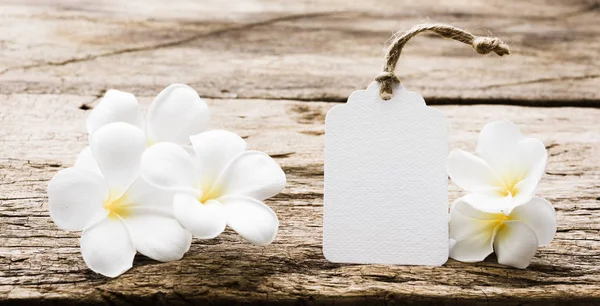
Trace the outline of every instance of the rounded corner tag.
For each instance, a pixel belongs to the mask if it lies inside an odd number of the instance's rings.
[[[445,118],[427,106],[421,96],[399,85],[394,88],[394,94],[390,100],[384,101],[379,96],[379,85],[372,83],[366,90],[354,92],[346,104],[334,107],[326,119],[324,180],[324,247],[327,251],[327,258],[336,262],[422,265],[439,265],[440,259],[448,256],[448,211],[446,161],[447,155],[447,130]]]

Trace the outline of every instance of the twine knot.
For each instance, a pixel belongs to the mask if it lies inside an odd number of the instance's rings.
[[[498,38],[494,37],[474,37],[472,44],[473,48],[480,54],[487,54],[493,51],[498,55],[501,56],[508,54],[510,54],[508,47],[503,41]]]
[[[411,29],[398,36],[394,42],[390,47],[386,55],[386,61],[382,72],[374,79],[380,83],[380,97],[384,100],[389,100],[392,95],[393,84],[400,82],[394,73],[396,65],[405,44],[412,38],[418,34],[425,31],[433,31],[443,37],[459,41],[472,46],[479,54],[485,54],[493,52],[500,56],[510,54],[508,45],[498,38],[492,37],[478,37],[468,32],[452,26],[443,24],[423,24],[415,26]]]
[[[395,82],[399,82],[399,81],[398,77],[393,73],[395,72],[383,71],[385,72],[381,72],[375,79],[377,81],[381,83],[382,82],[390,82],[388,81]]]
[[[383,71],[374,79],[380,83],[380,96],[383,100],[387,100],[391,99],[393,92],[393,85],[400,82],[400,81],[393,71]]]

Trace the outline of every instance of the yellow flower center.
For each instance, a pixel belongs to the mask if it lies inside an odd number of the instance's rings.
[[[509,195],[509,194],[513,197],[514,197],[518,194],[519,190],[518,186],[517,188],[518,183],[522,181],[525,177],[525,175],[517,175],[513,173],[508,173],[505,175],[501,176],[501,180],[499,183],[501,189],[499,190],[500,195],[505,197]]]
[[[129,210],[127,204],[126,206],[127,202],[125,195],[122,196],[114,200],[109,199],[105,201],[103,205],[105,209],[109,211],[108,217],[112,218],[116,218],[119,216],[123,217],[128,215],[129,214]]]
[[[494,228],[498,228],[499,231],[504,225],[505,221],[510,220],[511,220],[511,217],[504,214],[505,213],[499,213],[501,214],[497,214],[498,219],[497,220],[496,224],[494,227]]]
[[[513,197],[517,194],[519,190],[516,186],[517,184],[520,180],[514,179],[514,178],[508,181],[505,181],[500,192],[501,196],[508,196],[509,194]]]
[[[219,198],[222,194],[221,190],[222,189],[217,186],[211,186],[207,188],[201,188],[202,191],[207,190],[207,192],[203,192],[202,196],[197,199],[204,205],[207,201],[212,200]]]

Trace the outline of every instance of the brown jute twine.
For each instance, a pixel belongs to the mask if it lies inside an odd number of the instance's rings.
[[[389,100],[392,96],[392,89],[394,84],[400,82],[394,73],[394,71],[404,45],[412,38],[418,34],[425,31],[431,31],[437,33],[443,37],[453,39],[472,46],[479,54],[485,54],[493,52],[500,56],[510,54],[508,45],[498,38],[494,37],[475,36],[472,34],[461,29],[445,24],[420,24],[401,34],[390,46],[386,56],[386,61],[382,72],[374,79],[380,83],[380,97],[384,100]]]

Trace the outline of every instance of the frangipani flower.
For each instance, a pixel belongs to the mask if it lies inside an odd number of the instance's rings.
[[[523,269],[528,266],[535,253],[538,246],[544,246],[550,243],[556,232],[555,210],[549,202],[544,199],[536,197],[524,204],[515,208],[507,215],[503,213],[490,213],[479,211],[461,198],[454,203],[450,212],[450,234],[451,242],[450,257],[460,261],[471,262],[482,261],[495,250],[497,257],[498,263]]]
[[[199,97],[195,90],[185,84],[172,84],[160,92],[150,105],[145,121],[139,105],[133,94],[112,89],[107,91],[98,104],[92,110],[88,116],[86,123],[87,130],[90,135],[104,125],[115,122],[123,122],[131,124],[145,131],[145,137],[147,146],[160,142],[170,142],[182,145],[189,145],[189,136],[205,131],[209,120],[209,112],[207,104]],[[90,148],[87,147],[79,154],[77,164],[81,158],[84,163],[93,159]]]
[[[149,145],[160,142],[170,142],[182,145],[189,144],[189,137],[205,130],[209,120],[209,112],[207,104],[201,99],[193,88],[183,84],[172,84],[160,92],[150,105],[145,122],[138,103],[133,94],[115,90],[108,90],[97,106],[93,108],[86,121],[87,130],[90,135],[96,130],[104,125],[114,122],[122,122],[129,123],[145,131],[147,144]]]
[[[533,138],[525,138],[513,123],[505,121],[496,121],[486,125],[479,134],[477,150],[479,157],[455,148],[448,157],[448,173],[451,179],[460,187],[470,192],[461,199],[481,211],[494,213],[504,211],[507,215],[516,206],[526,204],[534,197],[538,182],[544,173],[547,161],[547,152],[544,145],[540,140]]]
[[[258,245],[270,244],[276,236],[279,222],[274,212],[261,201],[277,194],[285,187],[286,177],[279,165],[267,154],[256,151],[246,151],[246,142],[236,134],[221,130],[214,130],[201,133],[190,138],[194,152],[193,156],[181,147],[171,143],[159,143],[152,146],[143,154],[141,167],[142,176],[150,183],[175,193],[173,204],[174,214],[184,228],[188,229],[195,236],[202,239],[214,238],[220,234],[227,225],[251,243]]]
[[[142,154],[146,148],[146,138],[142,130],[130,124],[119,122],[106,125],[96,130],[90,137],[90,150],[94,158],[90,159],[81,159],[76,167],[64,169],[56,174],[48,184],[48,195],[50,216],[59,228],[66,230],[83,231],[80,242],[83,258],[90,269],[105,276],[114,277],[123,273],[131,267],[136,251],[158,261],[170,261],[180,259],[189,248],[191,241],[191,234],[183,228],[170,212],[174,193],[159,189],[145,182],[139,175],[139,167]]]

